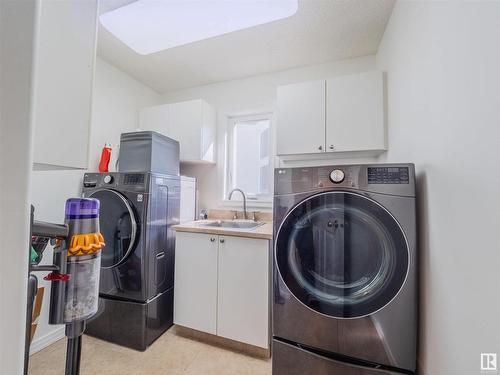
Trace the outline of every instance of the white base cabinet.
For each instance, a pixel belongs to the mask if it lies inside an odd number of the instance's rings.
[[[232,237],[220,237],[219,244],[218,279],[217,328],[217,335],[238,341],[265,348],[269,346],[269,245],[267,240]]]
[[[216,334],[217,306],[217,269],[218,247],[217,236],[206,234],[200,234],[177,232],[176,239],[174,296],[174,323],[201,331]]]
[[[174,323],[183,326],[267,349],[269,348],[269,322],[270,314],[269,303],[270,275],[269,260],[269,241],[264,239],[256,239],[228,236],[181,232],[176,232],[175,282],[174,291]]]

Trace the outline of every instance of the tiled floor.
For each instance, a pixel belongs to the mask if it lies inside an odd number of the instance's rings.
[[[176,334],[174,329],[170,329],[149,348],[144,352],[139,352],[99,340],[84,335],[81,368],[81,375],[113,374],[150,375],[227,375],[231,374],[246,375],[271,375],[271,360],[255,358],[210,345],[197,340],[184,337]],[[30,357],[29,375],[60,375],[64,373],[64,368],[66,340],[63,339]]]

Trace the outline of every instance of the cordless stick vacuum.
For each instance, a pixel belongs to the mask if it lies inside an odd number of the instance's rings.
[[[96,314],[98,309],[99,283],[101,256],[100,252],[105,244],[99,228],[99,201],[95,199],[77,198],[71,198],[66,201],[65,224],[61,225],[34,221],[32,212],[31,238],[40,262],[43,252],[44,244],[50,238],[54,245],[53,265],[41,266],[34,264],[30,265],[30,271],[52,271],[43,279],[51,281],[49,324],[65,324],[65,334],[68,338],[65,371],[66,375],[79,375],[82,339],[86,320]],[[30,301],[28,301],[28,314],[31,323]],[[28,366],[28,358],[25,358],[25,373]],[[28,350],[24,355],[29,356],[29,341]],[[30,299],[33,293],[28,293]],[[30,275],[31,281],[34,276]]]

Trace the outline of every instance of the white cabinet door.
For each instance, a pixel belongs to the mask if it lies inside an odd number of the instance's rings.
[[[169,132],[169,107],[168,103],[163,105],[142,108],[139,112],[139,126],[140,130],[155,131],[162,134],[168,136]]]
[[[216,114],[214,108],[204,101],[199,99],[182,102],[173,103],[144,108],[139,111],[139,125],[142,130],[154,130],[178,141],[180,145],[180,162],[202,162],[215,163],[215,158]]]
[[[347,151],[386,150],[384,112],[383,72],[370,72],[355,75],[343,76],[328,80],[326,94],[327,110],[326,143],[327,151]]]
[[[278,87],[277,92],[277,155],[320,153],[325,152],[325,80],[286,85]]]
[[[219,264],[218,297],[217,335],[265,348],[269,348],[269,244],[267,240],[225,236],[219,236]]]
[[[35,85],[34,94],[34,164],[87,169],[90,125],[91,119],[91,103],[96,46],[97,14],[97,1],[58,1],[40,0],[39,20],[34,76]]]
[[[175,266],[174,303],[174,323],[183,326],[216,335],[217,309],[217,258],[218,250],[217,236],[207,234],[176,232]]]
[[[169,122],[170,126],[169,136],[174,139],[178,140],[180,144],[180,160],[199,160],[201,155],[201,129],[203,121],[203,108],[201,100],[191,100],[188,101],[170,104]]]

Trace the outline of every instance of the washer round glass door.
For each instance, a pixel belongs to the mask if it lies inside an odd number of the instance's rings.
[[[368,315],[386,306],[398,293],[405,281],[409,265],[409,254],[407,242],[402,230],[392,215],[383,207],[369,198],[358,194],[347,192],[328,192],[313,196],[303,201],[289,212],[278,231],[276,242],[276,260],[278,271],[291,293],[305,305],[317,312],[337,318],[353,318]]]
[[[90,197],[100,200],[100,230],[103,235],[106,244],[101,253],[101,268],[110,268],[116,266],[126,259],[134,247],[137,231],[137,222],[133,210],[126,197],[116,191],[108,189],[102,189],[92,193]]]

